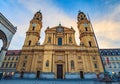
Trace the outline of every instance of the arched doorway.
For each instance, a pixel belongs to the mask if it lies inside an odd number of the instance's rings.
[[[8,19],[3,15],[0,13],[0,39],[2,40],[3,44],[1,45],[0,52],[1,50],[0,55],[0,67],[1,67],[3,59],[4,59],[6,52],[9,46],[13,36],[15,33],[17,29],[17,28],[13,26],[13,24],[8,21],[10,20],[6,20]]]

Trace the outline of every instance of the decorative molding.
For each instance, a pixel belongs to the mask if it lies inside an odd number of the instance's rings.
[[[11,23],[6,19],[8,18],[4,18],[6,17],[1,14],[3,13],[0,13],[0,23],[4,25],[6,27],[14,34],[15,34],[15,33],[17,29],[17,28],[12,25],[12,23]]]

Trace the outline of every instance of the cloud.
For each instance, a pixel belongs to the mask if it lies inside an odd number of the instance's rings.
[[[25,39],[26,33],[25,33],[28,29],[28,25],[24,24],[19,24],[21,25],[17,25],[17,31],[13,37],[11,41],[11,43],[9,47],[9,49],[22,49],[23,44]]]
[[[51,27],[58,25],[60,24],[58,23],[60,23],[65,26],[70,28],[72,25],[74,29],[77,30],[77,32],[75,37],[79,38],[77,37],[79,37],[77,27],[76,29],[77,25],[78,24],[74,21],[76,21],[75,19],[70,17],[63,11],[59,8],[55,6],[55,4],[47,0],[48,1],[38,0],[40,1],[36,0],[33,0],[35,1],[31,0],[29,2],[24,0],[20,0],[18,1],[22,4],[30,11],[34,14],[36,11],[41,10],[41,11],[43,15],[43,26],[41,31],[45,31],[45,30],[48,26]],[[45,36],[44,32],[41,32],[41,38],[40,42],[43,43]],[[79,40],[77,40],[77,43],[79,43]]]
[[[113,10],[108,13],[110,14],[107,14],[101,18],[97,19],[98,20],[93,22],[93,23],[95,30],[95,31],[98,41],[100,48],[118,48],[116,47],[120,46],[120,40],[119,42],[120,37],[119,32],[120,34],[120,30],[119,23],[120,25],[120,20],[118,20],[120,17],[120,6],[118,5],[116,6],[115,6]]]
[[[45,32],[45,30],[48,26],[51,27],[58,25],[59,25],[60,22],[62,25],[70,28],[72,25],[75,30],[76,31],[75,36],[77,44],[81,43],[80,42],[79,39],[79,35],[77,27],[77,23],[75,18],[69,16],[68,13],[67,13],[60,8],[56,6],[56,4],[50,0],[28,0],[30,1],[24,0],[18,0],[18,2],[26,11],[23,12],[20,8],[16,10],[20,10],[17,15],[17,19],[19,16],[19,18],[16,23],[16,21],[13,22],[18,26],[18,29],[12,40],[11,44],[9,49],[18,49],[22,48],[23,42],[24,44],[25,36],[26,36],[25,33],[28,29],[29,27],[29,22],[32,18],[35,13],[36,12],[40,9],[43,15],[43,25],[41,35],[40,43],[43,43],[45,36],[44,30]],[[120,46],[119,38],[120,38],[119,32],[120,32],[119,26],[120,22],[120,6],[118,5],[114,5],[112,10],[109,11],[109,13],[107,13],[102,16],[99,15],[100,18],[98,18],[94,19],[93,23],[93,28],[95,32],[100,48],[115,48],[119,46]],[[105,3],[109,4],[112,2],[107,2]]]

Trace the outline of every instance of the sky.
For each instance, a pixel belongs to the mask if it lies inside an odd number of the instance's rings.
[[[53,27],[59,25],[60,22],[62,25],[70,28],[72,26],[75,30],[76,31],[75,35],[76,41],[78,45],[80,44],[79,37],[79,33],[77,27],[77,15],[79,10],[84,12],[87,15],[89,15],[94,31],[96,36],[99,47],[100,48],[120,48],[120,34],[119,36],[120,30],[120,0],[0,0],[0,12],[16,27],[17,25],[17,31],[13,37],[11,43],[9,47],[9,50],[13,50],[22,49],[23,44],[25,39],[26,33],[29,27],[29,23],[30,21],[33,17],[36,12],[40,10],[42,12],[43,20],[42,19],[43,25],[40,36],[41,36],[39,43],[40,42],[41,45],[44,42],[45,34],[44,32],[47,27]],[[2,42],[0,39],[0,44],[2,44]]]

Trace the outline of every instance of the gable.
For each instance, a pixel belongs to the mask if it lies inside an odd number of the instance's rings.
[[[75,33],[75,30],[73,28],[69,28],[62,26],[57,26],[50,28],[48,27],[45,31],[45,33]]]

